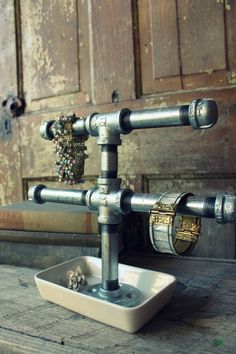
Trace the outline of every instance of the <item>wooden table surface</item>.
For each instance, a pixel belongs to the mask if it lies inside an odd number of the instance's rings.
[[[235,274],[236,262],[188,258],[179,258],[152,256],[125,255],[121,257],[121,262],[173,274],[177,277],[177,287],[174,295],[170,303],[136,334],[130,334],[94,321],[49,302],[41,298],[34,283],[33,277],[37,270],[6,265],[0,265],[0,353],[105,353],[109,354],[116,353],[129,354],[142,353],[187,353],[236,353],[236,303],[236,279]]]

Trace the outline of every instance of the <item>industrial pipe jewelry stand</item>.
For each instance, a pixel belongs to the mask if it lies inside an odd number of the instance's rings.
[[[170,300],[176,279],[170,275],[118,264],[118,226],[122,221],[122,215],[132,211],[149,213],[149,231],[152,244],[156,251],[178,255],[189,254],[197,242],[200,232],[200,217],[215,218],[218,223],[233,223],[236,219],[236,199],[234,195],[220,193],[215,197],[197,197],[190,193],[185,193],[139,194],[129,189],[120,189],[121,180],[117,178],[118,162],[117,146],[121,144],[120,135],[130,133],[135,129],[182,126],[191,125],[193,129],[208,129],[216,123],[218,116],[217,104],[212,99],[196,99],[190,105],[139,111],[124,110],[101,114],[95,113],[85,118],[77,118],[74,114],[44,123],[40,128],[41,134],[44,138],[54,141],[57,155],[56,165],[60,180],[70,185],[77,183],[82,175],[86,156],[85,142],[89,135],[97,137],[97,142],[101,149],[101,166],[100,175],[97,181],[97,188],[88,190],[63,190],[49,189],[43,185],[31,187],[28,194],[28,199],[38,203],[53,202],[82,205],[98,211],[98,220],[101,230],[101,238],[102,260],[92,257],[81,257],[51,268],[36,275],[36,283],[43,297],[77,312],[103,322],[130,332],[135,332],[141,327],[162,307]]]

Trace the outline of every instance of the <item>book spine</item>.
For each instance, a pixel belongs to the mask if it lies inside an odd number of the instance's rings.
[[[0,228],[5,229],[24,230],[23,210],[0,210]]]
[[[59,232],[70,233],[98,234],[98,228],[97,217],[95,213],[83,212],[85,213],[65,212],[38,211],[22,210],[23,209],[15,210],[6,210],[0,210],[0,229],[38,231]]]

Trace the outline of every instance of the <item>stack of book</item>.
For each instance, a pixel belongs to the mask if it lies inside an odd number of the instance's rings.
[[[85,207],[55,203],[36,204],[32,202],[26,201],[24,202],[0,207],[0,263],[39,268],[45,268],[79,256],[89,255],[92,256],[99,256],[101,246],[99,232],[99,225],[97,221],[97,213],[91,211]]]
[[[91,211],[86,207],[65,204],[55,203],[35,204],[37,203],[26,201],[24,202],[0,207],[0,229],[14,230],[35,231],[55,232],[64,233],[93,234],[98,234],[98,229],[97,214]]]

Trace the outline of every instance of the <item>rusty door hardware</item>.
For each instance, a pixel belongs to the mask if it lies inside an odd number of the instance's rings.
[[[14,97],[14,96],[8,98],[2,102],[2,106],[4,113],[8,116],[13,118],[21,116],[24,112],[26,104],[25,105],[25,100],[19,97]]]
[[[10,134],[11,132],[11,124],[10,119],[19,117],[24,114],[25,107],[26,105],[25,100],[19,97],[12,96],[5,99],[2,103],[2,115],[0,129],[0,135],[2,136],[6,136]]]

